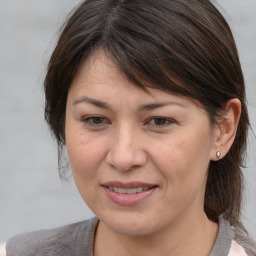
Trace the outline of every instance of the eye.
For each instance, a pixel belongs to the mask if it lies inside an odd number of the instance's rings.
[[[93,126],[96,127],[105,125],[110,123],[105,117],[99,116],[87,116],[89,117],[84,117],[81,121],[87,125]]]
[[[157,126],[162,127],[170,125],[172,122],[173,124],[173,120],[167,118],[161,117],[154,117],[152,118],[146,123],[153,126]]]

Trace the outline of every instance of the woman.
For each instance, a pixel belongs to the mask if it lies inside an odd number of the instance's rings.
[[[45,116],[61,150],[66,147],[75,182],[82,197],[96,215],[93,219],[52,230],[43,231],[17,236],[7,243],[7,255],[123,255],[234,255],[256,255],[255,244],[248,238],[240,220],[243,180],[241,168],[245,151],[249,122],[245,100],[244,81],[234,40],[228,24],[209,0],[122,0],[86,0],[76,9],[67,21],[49,63],[45,84],[46,105]]]

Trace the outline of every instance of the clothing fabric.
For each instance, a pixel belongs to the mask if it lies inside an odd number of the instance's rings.
[[[6,256],[6,244],[4,243],[0,243],[0,256]]]
[[[93,247],[95,231],[98,223],[98,218],[93,218],[88,220],[55,229],[38,231],[36,232],[22,234],[10,239],[7,243],[7,256],[86,256],[93,256]],[[250,247],[252,245],[246,237],[240,234],[240,231],[231,226],[229,222],[220,217],[219,222],[219,229],[216,241],[210,256],[256,256],[252,251]]]

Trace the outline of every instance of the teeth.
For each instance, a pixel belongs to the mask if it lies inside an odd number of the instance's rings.
[[[149,189],[151,187],[145,187],[129,188],[126,189],[126,188],[109,187],[108,187],[111,191],[114,191],[121,194],[133,194],[141,192]]]
[[[138,193],[143,191],[143,188],[142,187],[138,187],[137,189],[136,187],[136,192]]]
[[[118,188],[117,191],[118,193],[123,194],[127,193],[127,189],[123,188]]]
[[[135,194],[136,192],[136,188],[131,188],[133,189],[126,189],[127,194]]]

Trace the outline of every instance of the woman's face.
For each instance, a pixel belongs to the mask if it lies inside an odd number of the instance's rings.
[[[214,147],[214,134],[207,115],[204,110],[189,99],[179,97],[154,89],[149,89],[149,94],[138,88],[125,79],[112,62],[102,52],[98,52],[85,63],[73,82],[68,95],[66,114],[66,125],[65,129],[66,145],[74,178],[81,196],[95,214],[107,227],[116,232],[127,235],[144,235],[156,232],[175,225],[186,219],[197,216],[203,213],[204,196],[209,161],[215,157],[216,151]]]

